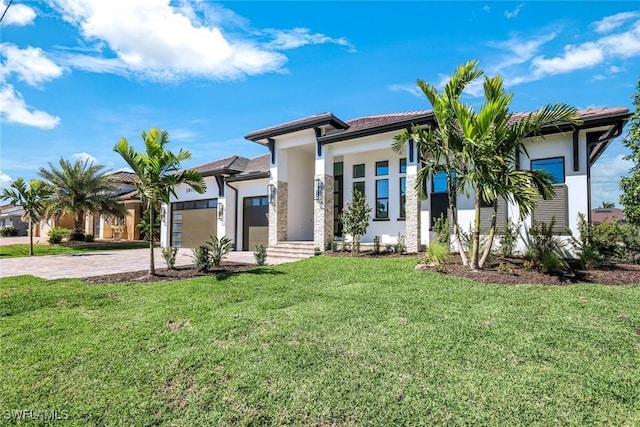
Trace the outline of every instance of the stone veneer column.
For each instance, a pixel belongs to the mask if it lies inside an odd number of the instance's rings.
[[[269,246],[274,246],[278,241],[287,241],[287,217],[288,195],[288,188],[286,182],[278,181],[276,184],[276,199],[275,204],[269,204]]]
[[[334,186],[334,178],[330,175],[316,175],[313,180],[320,179],[324,185],[323,190],[323,196],[321,200],[314,200],[314,244],[322,251],[329,249],[333,235],[333,218],[334,200],[333,196]]]
[[[420,210],[420,199],[416,188],[417,176],[414,174],[406,174],[406,249],[408,253],[415,253],[420,250],[421,242],[421,238],[420,231],[421,227]]]

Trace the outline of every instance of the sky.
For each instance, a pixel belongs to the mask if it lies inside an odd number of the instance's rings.
[[[633,110],[632,97],[640,76],[640,5],[636,2],[591,1],[547,2],[429,2],[339,1],[307,2],[168,0],[14,0],[0,24],[0,185],[5,187],[15,178],[35,179],[38,169],[61,159],[90,159],[115,172],[127,166],[112,148],[124,136],[136,149],[142,149],[141,132],[157,126],[169,132],[171,150],[188,149],[193,158],[182,166],[190,167],[235,154],[251,157],[266,153],[265,147],[243,139],[248,132],[314,114],[330,111],[344,121],[371,114],[430,109],[430,105],[415,83],[418,78],[441,87],[458,65],[475,58],[488,76],[501,74],[509,91],[514,92],[512,111],[533,111],[550,102],[563,102],[579,108],[620,106]],[[627,152],[618,137],[592,169],[592,194],[594,207],[605,201],[619,204],[619,178],[627,173],[632,164],[622,158]],[[478,109],[482,103],[481,85],[471,85],[462,100]],[[9,0],[0,0],[0,12],[5,11]]]

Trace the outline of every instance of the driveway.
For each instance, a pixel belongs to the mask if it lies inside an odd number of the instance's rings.
[[[7,277],[21,275],[31,275],[47,279],[70,278],[80,278],[132,271],[147,271],[149,264],[149,249],[125,249],[109,251],[95,251],[87,253],[25,257],[0,259],[0,277]],[[232,262],[254,263],[253,252],[242,252],[230,252],[224,260]],[[192,264],[191,250],[185,249],[180,249],[176,258],[176,266]],[[155,268],[166,268],[166,264],[161,255],[161,249],[157,248],[155,252]]]

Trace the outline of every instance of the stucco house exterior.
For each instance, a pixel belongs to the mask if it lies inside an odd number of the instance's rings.
[[[22,216],[24,215],[24,211],[22,207],[9,204],[9,205],[0,206],[0,229],[6,227],[14,227],[16,230],[18,236],[23,236],[28,235],[28,222],[22,220]]]
[[[313,115],[249,133],[245,139],[264,145],[269,154],[250,160],[238,156],[195,167],[206,175],[208,187],[206,197],[180,188],[177,200],[168,207],[163,224],[163,244],[186,247],[183,228],[189,227],[180,203],[208,199],[211,206],[217,206],[215,228],[208,226],[208,231],[232,237],[238,250],[253,250],[254,242],[266,242],[272,255],[280,248],[286,252],[323,251],[329,248],[333,239],[342,240],[342,229],[338,217],[356,189],[363,192],[372,211],[371,223],[362,242],[372,242],[377,235],[383,241],[394,241],[399,234],[405,237],[407,252],[417,252],[433,238],[433,220],[447,213],[447,194],[443,187],[444,177],[434,176],[428,191],[430,197],[421,201],[415,189],[420,161],[415,143],[409,141],[400,155],[391,150],[394,135],[413,126],[437,126],[432,111],[414,111],[367,116],[345,122],[331,113]],[[556,198],[548,201],[541,200],[534,213],[522,223],[526,232],[533,221],[548,222],[555,218],[557,232],[564,235],[567,229],[577,234],[578,212],[587,216],[591,213],[590,184],[590,168],[615,137],[619,136],[630,114],[627,108],[593,108],[579,111],[583,123],[579,126],[564,124],[546,127],[543,136],[526,140],[527,155],[520,153],[517,167],[548,170],[556,179]],[[459,223],[463,230],[468,229],[473,220],[473,200],[458,194]],[[518,219],[517,207],[504,202],[499,205],[499,223],[507,218]],[[258,216],[267,214],[268,221],[254,227],[253,212]],[[488,224],[491,208],[486,208],[482,220]]]

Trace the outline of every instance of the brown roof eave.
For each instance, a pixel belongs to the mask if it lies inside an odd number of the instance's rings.
[[[574,125],[569,123],[563,123],[547,125],[542,128],[542,134],[547,135],[555,133],[566,132],[576,130],[587,129],[621,123],[623,126],[632,114],[630,111],[619,113],[584,119],[582,124],[578,125]]]
[[[409,119],[388,123],[382,125],[364,128],[357,130],[330,134],[325,136],[319,137],[318,140],[322,145],[368,136],[398,130],[417,125],[436,124],[434,114],[432,113],[421,116],[416,116]]]
[[[319,117],[315,117],[307,120],[303,119],[293,123],[274,127],[249,133],[245,137],[245,139],[265,145],[266,143],[266,139],[286,134],[308,129],[311,129],[318,126],[329,125],[337,129],[347,129],[349,126],[344,122],[336,117],[332,114],[328,114]]]
[[[227,182],[233,182],[253,180],[260,179],[269,178],[271,173],[267,172],[253,172],[251,173],[238,175],[230,177],[225,180]]]

